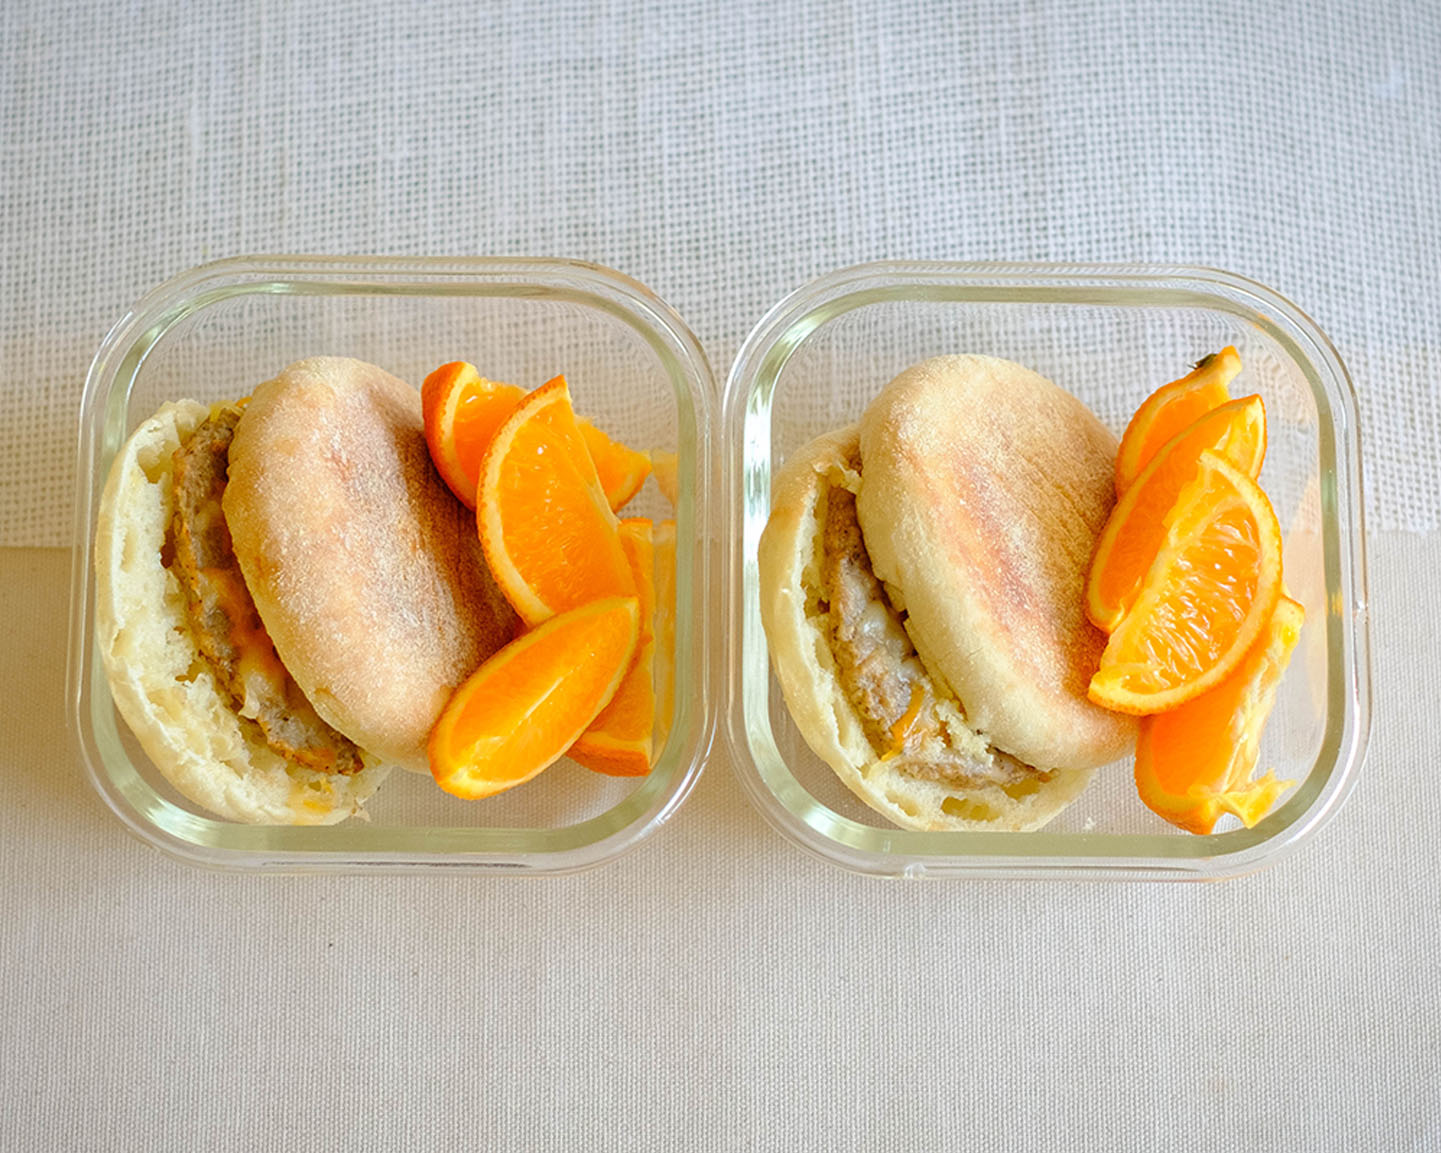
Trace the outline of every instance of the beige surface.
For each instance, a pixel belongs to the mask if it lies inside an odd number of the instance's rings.
[[[914,1149],[959,1146],[961,1133],[1016,1148],[1435,1149],[1441,1146],[1441,877],[1441,807],[1426,800],[1441,739],[1441,617],[1423,607],[1441,588],[1441,539],[1382,534],[1371,541],[1378,708],[1370,758],[1357,790],[1333,824],[1305,849],[1257,876],[1205,886],[1056,883],[883,882],[844,875],[789,848],[748,807],[720,754],[675,820],[632,854],[601,870],[566,878],[236,876],[182,867],[129,837],[90,791],[66,745],[62,697],[68,553],[0,549],[0,607],[13,630],[0,658],[7,692],[0,707],[0,861],[0,1020],[5,1032],[0,1148],[293,1149]]]

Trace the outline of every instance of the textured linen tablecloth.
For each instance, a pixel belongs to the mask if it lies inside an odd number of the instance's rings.
[[[1441,672],[1441,228],[1441,10],[1429,0],[1364,3],[836,3],[433,5],[300,2],[102,5],[10,0],[0,17],[0,604],[6,626],[0,718],[0,1149],[408,1148],[903,1149],[920,1148],[1441,1149],[1441,807],[1433,801]],[[887,883],[844,875],[790,849],[746,806],[721,745],[681,814],[635,852],[600,870],[564,879],[253,877],[194,871],[130,839],[89,790],[66,740],[63,685],[76,404],[87,363],[109,324],[149,287],[205,259],[255,252],[566,255],[623,269],[671,301],[699,335],[719,376],[766,307],[814,275],[875,258],[1169,261],[1215,265],[1256,278],[1296,301],[1332,337],[1355,379],[1363,425],[1376,677],[1372,750],[1356,796],[1311,845],[1258,876],[1214,885]]]

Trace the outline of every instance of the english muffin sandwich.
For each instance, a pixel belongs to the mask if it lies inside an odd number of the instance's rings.
[[[775,479],[772,512],[758,549],[761,610],[773,664],[789,710],[807,743],[865,803],[902,827],[926,830],[1027,830],[1042,826],[1079,795],[1094,769],[1125,754],[1134,742],[1134,722],[1090,704],[1085,691],[1106,640],[1084,617],[1082,592],[1093,545],[1113,504],[1116,439],[1081,402],[1032,371],[1001,359],[950,355],[920,363],[890,382],[854,426],[817,438],[790,457]]]
[[[392,765],[426,772],[425,740],[455,686],[514,635],[515,618],[488,574],[471,516],[434,472],[424,439],[419,392],[373,365],[343,358],[316,358],[293,364],[243,402],[208,407],[189,400],[165,405],[135,431],[114,461],[101,502],[96,539],[97,637],[116,707],[157,769],[187,798],[218,816],[249,823],[329,824],[359,812]]]

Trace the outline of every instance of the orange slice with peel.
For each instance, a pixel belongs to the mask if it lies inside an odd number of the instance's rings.
[[[655,478],[659,489],[672,509],[677,508],[679,496],[678,453],[658,450],[651,454]]]
[[[1208,355],[1198,362],[1189,374],[1158,389],[1143,401],[1130,420],[1121,440],[1116,462],[1115,488],[1118,498],[1134,482],[1145,466],[1169,440],[1208,412],[1224,404],[1230,399],[1228,385],[1241,370],[1241,360],[1235,348],[1228,346],[1219,352]]]
[[[633,449],[620,442],[612,439],[588,421],[580,418],[578,425],[596,468],[597,473],[611,509],[617,512],[639,492],[652,468],[650,455],[642,451]]]
[[[478,488],[477,522],[484,553],[499,587],[525,623],[534,626],[554,615],[604,597],[636,595],[635,582],[617,533],[617,521],[607,501],[575,417],[564,377],[558,377],[527,395],[498,429],[485,455]]]
[[[1205,450],[1217,451],[1252,478],[1259,475],[1266,447],[1266,425],[1264,405],[1259,394],[1228,402],[1204,415],[1167,441],[1116,503],[1096,543],[1086,588],[1086,613],[1094,625],[1108,633],[1114,631],[1133,602],[1165,536],[1164,517],[1175,504],[1180,491],[1197,475],[1198,458]]]
[[[426,438],[433,461],[448,486],[468,508],[476,508],[478,481],[485,453],[496,432],[527,394],[524,388],[483,378],[472,363],[454,362],[441,366],[426,377],[421,391]],[[577,425],[592,457],[612,511],[617,510],[638,493],[651,469],[650,455],[613,440],[589,421],[578,417]]]
[[[1221,455],[1208,450],[1201,453],[1198,472],[1164,520],[1164,538],[1133,605],[1110,636],[1088,690],[1091,701],[1119,712],[1150,714],[1173,708],[1209,690],[1233,673],[1265,628],[1282,592],[1282,541],[1278,521],[1268,499],[1252,478]]]
[[[481,376],[473,365],[465,362],[451,362],[437,368],[425,378],[422,388],[422,407],[426,440],[437,470],[459,500],[473,510],[476,506],[477,481],[483,456],[495,433],[525,395],[525,391],[517,386],[489,380]]]
[[[556,616],[495,653],[455,692],[432,730],[427,747],[432,775],[443,791],[471,800],[489,796],[528,781],[557,760],[613,697],[632,662],[639,635],[639,608],[635,596],[602,599]]]
[[[1214,688],[1168,712],[1141,718],[1135,762],[1135,780],[1141,800],[1153,811],[1181,829],[1198,834],[1209,834],[1223,813],[1235,814],[1249,828],[1259,821],[1293,782],[1277,780],[1273,770],[1254,780],[1262,730],[1274,704],[1277,686],[1298,640],[1305,615],[1301,605],[1283,594],[1259,642],[1252,648],[1238,669]]]
[[[653,762],[665,749],[674,713],[675,683],[676,574],[676,526],[674,520],[668,518],[656,522],[652,531],[654,558],[656,653],[655,657],[656,713]]]
[[[619,536],[634,574],[639,600],[640,630],[635,659],[611,702],[602,711],[570,749],[567,755],[582,765],[597,772],[615,776],[644,776],[652,768],[656,697],[654,688],[655,644],[653,621],[655,602],[654,555],[651,521],[645,518],[628,518],[619,525]]]

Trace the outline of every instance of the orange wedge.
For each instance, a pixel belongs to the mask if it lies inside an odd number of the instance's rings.
[[[428,752],[432,774],[442,790],[465,799],[483,798],[528,781],[558,759],[614,696],[633,659],[639,634],[639,611],[636,597],[602,599],[554,617],[499,651],[481,666],[453,695],[430,734]]]
[[[639,492],[651,470],[651,459],[647,453],[629,448],[621,442],[613,440],[592,424],[583,419],[578,421],[579,428],[595,465],[603,490],[613,511],[618,511]]]
[[[1214,688],[1169,712],[1141,718],[1135,764],[1135,780],[1142,802],[1176,827],[1198,834],[1209,834],[1222,813],[1233,813],[1249,828],[1268,812],[1280,794],[1294,782],[1276,780],[1273,770],[1254,780],[1262,731],[1274,703],[1277,686],[1298,640],[1304,618],[1302,606],[1283,594],[1260,641],[1252,648],[1238,669]]]
[[[468,508],[476,508],[478,480],[485,454],[496,432],[527,394],[521,387],[485,379],[469,362],[453,362],[436,368],[425,380],[422,391],[424,425],[431,456],[447,485]],[[613,440],[584,418],[577,418],[577,425],[591,455],[612,510],[618,510],[638,493],[651,469],[650,455]]]
[[[672,509],[677,508],[679,483],[678,472],[678,453],[663,451],[656,451],[651,454],[656,482],[658,487]]]
[[[615,776],[644,776],[652,766],[656,700],[653,680],[655,663],[655,636],[653,621],[655,602],[654,554],[651,522],[643,517],[622,520],[618,533],[633,571],[639,599],[640,632],[634,661],[612,700],[569,750],[568,755],[582,765],[597,772]]]
[[[656,523],[653,529],[654,571],[656,616],[655,624],[656,644],[656,689],[657,697],[653,761],[664,751],[674,713],[676,596],[676,528],[674,519],[665,519]]]
[[[477,523],[485,555],[499,586],[526,625],[537,625],[553,615],[605,597],[636,595],[634,578],[617,533],[617,521],[607,501],[575,417],[564,377],[557,377],[525,397],[497,431],[485,455],[478,492]]]
[[[1164,521],[1164,538],[1131,609],[1111,634],[1089,688],[1090,699],[1103,706],[1125,713],[1150,714],[1172,709],[1214,687],[1234,671],[1267,626],[1281,594],[1282,539],[1274,509],[1255,481],[1217,452],[1201,452],[1199,470]]]
[[[1115,489],[1119,498],[1164,444],[1199,418],[1230,400],[1228,385],[1241,370],[1241,360],[1235,348],[1228,346],[1219,352],[1206,356],[1195,365],[1191,373],[1156,390],[1137,409],[1123,435],[1116,460]]]
[[[526,394],[520,387],[484,379],[472,364],[464,362],[454,362],[441,366],[427,376],[422,386],[422,402],[425,433],[431,456],[441,476],[459,500],[472,510],[476,507],[477,482],[483,457],[495,433]]]
[[[1109,634],[1116,628],[1134,600],[1165,534],[1162,520],[1175,503],[1182,488],[1196,476],[1198,456],[1205,450],[1217,451],[1252,478],[1259,475],[1266,447],[1265,409],[1259,395],[1233,400],[1207,413],[1169,440],[1119,499],[1097,541],[1086,587],[1086,612],[1091,622]]]

